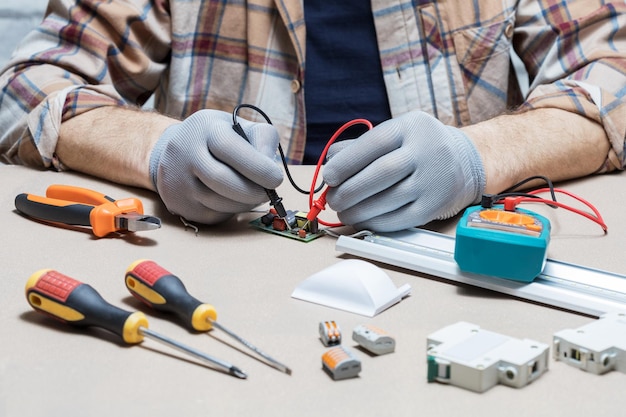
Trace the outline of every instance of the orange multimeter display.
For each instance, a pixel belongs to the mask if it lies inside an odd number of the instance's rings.
[[[534,215],[529,214],[516,211],[512,212],[499,209],[485,209],[471,212],[467,220],[469,227],[475,227],[488,228],[516,233],[528,234],[537,236],[543,231],[543,223]]]

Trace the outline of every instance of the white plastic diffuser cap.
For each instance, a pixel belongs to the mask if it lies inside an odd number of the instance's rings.
[[[312,275],[298,285],[291,295],[294,298],[370,317],[374,316],[400,301],[410,293],[411,286],[406,284],[397,289],[387,273],[374,264],[361,260],[352,259],[341,261]]]

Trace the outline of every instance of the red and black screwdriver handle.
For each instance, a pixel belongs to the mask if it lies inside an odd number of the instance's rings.
[[[146,316],[141,312],[129,312],[110,304],[91,286],[51,269],[45,269],[36,272],[28,279],[25,290],[27,301],[35,310],[71,325],[82,327],[90,326],[103,328],[119,336],[128,344],[140,343],[143,339],[142,328],[148,329],[148,322]]]
[[[217,318],[216,310],[212,305],[204,303],[189,294],[183,282],[177,277],[153,261],[149,260],[138,260],[131,264],[126,271],[125,284],[133,296],[156,310],[173,314],[179,318],[186,327],[198,331],[207,331],[212,328],[212,324]]]

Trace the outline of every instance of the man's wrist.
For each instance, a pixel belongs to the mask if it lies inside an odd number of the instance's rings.
[[[604,129],[601,125],[578,114],[559,109],[545,108],[519,113],[503,115],[475,125],[461,128],[474,143],[483,160],[486,176],[485,193],[498,193],[529,177],[536,175],[546,176],[553,181],[567,180],[593,174],[603,164],[609,151],[609,143]]]
[[[155,190],[150,175],[150,157],[153,146],[166,128],[178,121],[154,112],[147,112],[132,108],[102,107],[84,113],[62,123],[56,150],[56,153],[62,163],[70,169],[119,183]]]

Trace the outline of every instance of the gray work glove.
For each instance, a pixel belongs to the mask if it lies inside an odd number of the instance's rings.
[[[212,224],[226,220],[236,213],[248,211],[269,200],[263,188],[274,189],[282,183],[283,172],[274,159],[279,141],[277,130],[269,123],[255,123],[238,118],[240,123],[250,142],[244,139],[232,129],[232,114],[215,110],[200,110],[179,123],[168,127],[158,140],[152,151],[150,159],[150,175],[161,198],[169,211],[191,221]]]
[[[485,186],[485,174],[480,156],[470,139],[461,130],[443,124],[433,117],[421,111],[415,111],[387,121],[370,130],[357,139],[331,146],[329,153],[330,158],[323,170],[324,181],[331,187],[326,195],[329,207],[336,211],[341,222],[359,229],[367,229],[381,232],[395,231],[425,224],[432,220],[451,217],[467,206],[479,202]]]

